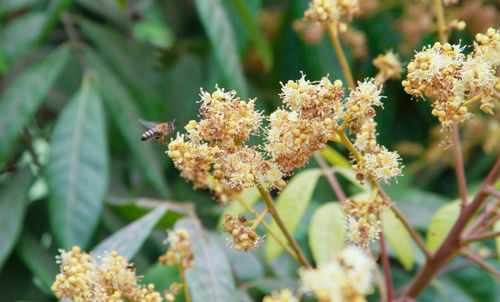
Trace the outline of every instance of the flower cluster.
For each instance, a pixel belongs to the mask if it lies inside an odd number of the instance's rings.
[[[347,223],[348,231],[347,238],[354,243],[362,247],[367,247],[370,242],[378,239],[380,231],[382,230],[382,225],[380,219],[379,220],[381,214],[388,209],[387,204],[383,202],[381,198],[375,197],[377,198],[361,198],[347,199],[344,203],[343,207],[347,218]]]
[[[263,302],[299,302],[299,299],[295,296],[294,295],[292,291],[288,289],[284,289],[278,292],[274,291],[271,296],[265,296],[262,301]]]
[[[371,258],[361,249],[353,246],[348,246],[337,254],[327,263],[320,265],[315,269],[304,269],[299,272],[301,283],[301,290],[308,294],[314,294],[320,302],[331,302],[366,301],[365,297],[372,289],[373,273],[376,267],[375,261]]]
[[[481,110],[492,115],[492,93],[498,80],[494,73],[500,62],[500,34],[495,30],[490,28],[485,35],[480,34],[475,37],[478,43],[474,43],[474,51],[466,57],[462,52],[464,48],[456,45],[436,43],[431,47],[427,47],[415,55],[414,60],[407,65],[408,73],[407,79],[402,83],[407,93],[419,97],[427,96],[434,99],[432,114],[438,117],[443,128],[448,128],[455,123],[463,122],[471,116],[467,106],[470,100],[476,98],[481,99]]]
[[[383,82],[389,79],[399,79],[403,70],[401,66],[399,55],[395,54],[390,50],[384,54],[385,55],[380,54],[372,61],[373,65],[379,70],[375,78],[379,82]]]
[[[168,302],[174,302],[175,300],[175,296],[180,293],[181,290],[183,285],[179,283],[175,283],[175,282],[170,285],[169,289],[164,291],[165,300]]]
[[[138,278],[135,272],[125,258],[118,256],[116,252],[107,253],[103,256],[96,259],[90,255],[81,251],[80,247],[73,247],[71,251],[61,251],[61,255],[57,257],[57,261],[61,266],[61,270],[51,288],[56,297],[62,300],[67,299],[72,301],[85,302],[111,302],[134,301],[140,302],[144,301],[159,302],[163,300],[160,294],[154,290],[154,284],[143,286],[138,284]]]
[[[355,15],[360,13],[360,7],[359,0],[312,0],[309,4],[309,8],[305,13],[304,18],[308,20],[315,22],[330,23],[343,17],[349,20]]]
[[[259,236],[253,227],[246,226],[248,219],[240,214],[237,218],[229,214],[225,214],[224,221],[224,232],[225,232],[231,235],[232,243],[237,251],[242,250],[246,252],[252,249],[259,247],[259,245],[264,239],[260,236]]]
[[[168,249],[166,253],[159,258],[159,262],[166,266],[170,265],[174,265],[181,266],[184,268],[191,268],[194,255],[191,249],[193,244],[193,242],[186,230],[182,229],[179,229],[174,231],[170,231],[166,240],[166,242],[168,245]]]

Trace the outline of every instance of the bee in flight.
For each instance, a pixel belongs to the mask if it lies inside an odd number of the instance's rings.
[[[139,119],[139,122],[149,129],[143,133],[140,138],[142,142],[146,142],[152,139],[156,139],[165,144],[165,138],[173,132],[175,128],[174,124],[175,120],[171,122],[159,123],[152,122]]]

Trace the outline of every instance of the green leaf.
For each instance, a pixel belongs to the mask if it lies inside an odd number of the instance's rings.
[[[118,80],[115,76],[95,53],[85,48],[85,58],[91,68],[96,72],[99,79],[97,84],[101,95],[110,114],[113,122],[116,126],[116,130],[122,135],[127,145],[142,171],[147,179],[157,191],[161,194],[163,198],[167,198],[171,195],[167,188],[165,179],[159,167],[160,166],[151,145],[142,143],[139,138],[143,132],[141,125],[137,122],[140,117],[139,111],[125,87]]]
[[[224,221],[225,214],[229,214],[233,216],[237,216],[246,212],[246,208],[241,205],[236,199],[232,202],[226,208],[223,213],[220,217],[218,223],[218,228],[222,230],[222,225]],[[245,190],[239,194],[241,199],[242,199],[250,206],[254,205],[260,198],[260,193],[256,186]]]
[[[89,78],[85,78],[81,88],[64,108],[59,116],[51,136],[50,145],[50,156],[47,168],[47,179],[50,191],[49,206],[49,217],[54,235],[61,247],[68,249],[75,245],[85,248],[98,223],[109,180],[109,171],[105,122],[101,103],[95,83]]]
[[[191,206],[176,203],[172,203],[146,198],[140,198],[136,200],[118,200],[108,201],[107,204],[112,207],[115,211],[119,213],[129,221],[137,220],[142,216],[146,214],[156,207],[166,205],[168,209],[158,222],[156,226],[164,229],[173,227],[176,221],[184,215],[188,215]]]
[[[63,11],[67,8],[72,4],[74,0],[51,0],[47,12],[47,17],[41,29],[41,32],[38,41],[40,42],[45,40],[52,30],[57,23]]]
[[[500,237],[497,236],[495,239],[495,243],[497,252],[497,256],[500,262]],[[493,227],[493,231],[500,231],[500,221],[498,221],[494,223]]]
[[[58,266],[56,265],[55,256],[50,252],[42,247],[38,241],[28,232],[24,232],[16,249],[17,253],[19,257],[34,276],[38,280],[41,287],[46,293],[51,293],[51,286],[55,279],[55,277],[58,272]]]
[[[12,250],[20,233],[23,223],[27,203],[26,196],[27,191],[31,183],[32,179],[28,171],[23,170],[13,175],[8,175],[7,179],[4,182],[0,183],[0,271],[2,270],[2,266]]]
[[[0,32],[0,45],[3,49],[7,62],[11,62],[22,55],[26,51],[36,43],[40,35],[42,27],[46,20],[46,14],[38,12],[33,12],[22,15],[6,25],[2,32]]]
[[[259,27],[257,16],[253,16],[248,1],[242,0],[233,0],[233,2],[238,12],[238,13],[250,34],[256,49],[261,57],[264,67],[265,71],[270,71],[272,67],[273,61],[273,56],[272,49],[270,45],[267,41]]]
[[[384,236],[394,249],[399,260],[403,266],[407,271],[411,270],[415,262],[415,257],[412,245],[412,240],[411,236],[404,226],[402,222],[398,219],[392,211],[386,211],[382,216],[382,221]]]
[[[284,191],[279,196],[276,202],[276,208],[288,230],[292,233],[294,232],[305,211],[311,200],[313,192],[318,180],[322,173],[320,169],[308,169],[295,175],[287,185]],[[278,256],[282,250],[282,248],[271,235],[266,237],[266,258],[269,263]],[[288,242],[280,230],[274,219],[270,226],[281,239],[285,242]]]
[[[349,168],[351,167],[351,165],[347,159],[339,152],[333,148],[329,146],[327,146],[325,150],[321,152],[321,154],[329,163],[335,167],[339,166]]]
[[[460,211],[460,204],[459,200],[454,202],[451,202],[443,206],[437,211],[432,220],[430,224],[429,229],[427,233],[427,245],[428,249],[432,252],[436,250],[444,240],[458,218]]]
[[[23,9],[34,5],[40,2],[38,1],[40,0],[4,0],[0,1],[0,17]]]
[[[243,98],[248,97],[247,85],[238,53],[233,30],[226,11],[220,0],[194,0],[202,24],[207,34],[213,48],[218,65],[222,72],[224,78],[230,89],[235,89]]]
[[[48,56],[41,60],[18,77],[7,89],[0,97],[0,137],[2,137],[2,142],[0,145],[0,168],[4,164],[14,147],[16,140],[21,132],[22,128],[36,112],[42,101],[57,78],[63,68],[69,57],[69,49],[66,47],[60,47]]]
[[[127,17],[124,12],[119,6],[116,0],[77,0],[77,3],[82,6],[96,14],[101,16],[123,27],[127,27],[130,23]]]
[[[313,257],[317,264],[321,264],[331,259],[332,254],[340,250],[344,247],[345,243],[346,228],[345,227],[345,218],[343,210],[337,202],[328,202],[319,207],[312,216],[311,223],[309,229],[309,244]]]
[[[174,34],[170,28],[166,23],[161,13],[161,9],[157,5],[153,6],[145,13],[143,22],[142,20],[134,24],[132,32],[134,37],[138,40],[142,41],[147,42],[156,47],[163,48],[168,48],[172,46],[175,38]]]
[[[160,206],[146,215],[121,229],[103,241],[93,249],[93,254],[101,255],[106,252],[116,251],[119,255],[131,260],[143,245],[144,241],[148,238],[154,227],[164,215],[168,208],[166,204],[165,206]]]
[[[146,285],[151,283],[155,285],[155,290],[161,292],[168,290],[171,284],[176,283],[182,283],[182,280],[180,278],[180,272],[178,266],[174,265],[167,266],[160,264],[154,264],[144,273],[144,277],[141,281],[141,283]],[[176,296],[176,301],[184,301],[183,290]]]
[[[183,218],[176,223],[175,229],[185,229],[193,240],[192,252],[196,255],[193,264],[193,268],[186,271],[186,278],[192,298],[192,302],[205,302],[209,296],[210,302],[245,301],[236,288],[229,263],[224,251],[218,243],[216,237],[208,234],[203,230],[199,221],[193,218]]]

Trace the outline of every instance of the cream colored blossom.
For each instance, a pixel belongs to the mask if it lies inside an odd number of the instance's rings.
[[[172,265],[182,266],[184,268],[191,268],[194,257],[194,253],[192,252],[192,248],[193,242],[189,235],[187,231],[183,229],[179,229],[174,231],[169,231],[168,236],[166,242],[168,245],[168,249],[164,255],[160,256],[159,262],[167,266]]]
[[[263,242],[263,237],[258,235],[254,228],[246,225],[248,221],[245,217],[241,215],[237,217],[233,217],[233,216],[229,214],[225,214],[223,226],[224,226],[224,232],[228,233],[231,237],[230,240],[230,244],[235,247],[235,249],[239,251],[242,250],[246,252],[252,249],[258,248],[261,242]]]
[[[338,20],[343,17],[349,20],[355,15],[359,14],[360,10],[359,4],[359,0],[313,0],[309,3],[309,7],[304,15],[305,19],[316,22],[329,23],[335,20]]]
[[[271,296],[265,296],[262,301],[263,302],[299,302],[299,298],[296,297],[290,289],[284,289],[280,291],[273,291]]]
[[[376,268],[375,262],[361,249],[353,246],[349,246],[333,256],[332,260],[327,263],[319,265],[317,269],[301,269],[299,273],[301,281],[301,290],[308,294],[315,295],[320,302],[349,302],[354,301],[358,302],[366,301],[365,296],[372,291],[373,273]]]
[[[385,147],[381,146],[376,152],[364,154],[363,158],[357,165],[357,175],[358,179],[363,179],[369,176],[377,181],[381,181],[388,183],[389,179],[402,175],[402,172],[400,164],[401,159],[396,151],[388,151]]]
[[[379,82],[383,82],[388,79],[399,79],[403,70],[401,66],[400,58],[398,54],[392,53],[394,51],[390,50],[383,55],[379,54],[372,62],[373,64],[379,71],[375,78]]]
[[[56,297],[63,300],[66,299],[71,301],[88,302],[120,302],[125,301],[140,302],[144,301],[159,302],[164,300],[160,294],[154,290],[154,285],[150,284],[146,286],[140,285],[134,270],[130,268],[130,265],[125,258],[118,256],[116,252],[107,253],[101,257],[95,258],[88,254],[81,251],[80,247],[74,247],[68,252],[61,250],[61,255],[57,257],[57,261],[61,266],[61,270],[52,286],[52,290]]]
[[[360,197],[356,198],[351,198],[346,200],[343,206],[346,215],[348,232],[347,236],[348,240],[362,247],[367,247],[371,241],[378,240],[382,227],[380,217],[389,207],[383,200],[377,197],[373,198]]]

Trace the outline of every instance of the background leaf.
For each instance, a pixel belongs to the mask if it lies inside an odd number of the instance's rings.
[[[246,212],[246,208],[242,206],[239,202],[235,200],[235,201],[230,203],[225,209],[223,213],[220,216],[218,223],[218,228],[222,230],[222,225],[224,221],[225,214],[229,214],[233,216],[237,216]],[[261,198],[260,193],[256,186],[246,189],[243,192],[239,193],[240,197],[250,206],[252,206]]]
[[[311,199],[313,192],[318,180],[322,173],[320,169],[308,169],[295,175],[285,188],[280,194],[276,201],[276,208],[288,230],[293,233],[297,227]],[[282,248],[271,236],[267,236],[266,241],[266,258],[268,262],[270,262],[277,257],[282,250]],[[281,238],[286,243],[286,238],[282,234],[276,222],[273,220],[270,226]]]
[[[455,221],[457,220],[460,213],[460,202],[456,201],[447,204],[441,207],[435,214],[430,224],[429,229],[427,233],[427,246],[430,251],[435,251],[444,240],[451,229]]]
[[[24,15],[7,24],[0,34],[0,45],[3,49],[7,62],[11,62],[21,56],[31,47],[37,42],[41,33],[41,29],[46,20],[46,14],[38,12],[32,12]],[[30,28],[30,30],[26,32],[26,28]]]
[[[415,261],[415,257],[412,245],[412,240],[411,236],[406,229],[403,224],[395,215],[392,211],[388,210],[382,216],[382,221],[384,236],[394,249],[399,260],[403,266],[407,271],[411,270],[413,266]]]
[[[242,98],[248,97],[247,85],[241,65],[235,41],[234,33],[226,12],[220,0],[194,0],[198,14],[213,48],[216,59],[225,81],[229,89],[235,89]]]
[[[109,180],[109,169],[105,125],[101,102],[95,85],[90,78],[85,78],[81,88],[64,108],[58,119],[50,140],[50,157],[47,169],[47,179],[50,191],[49,210],[51,226],[57,240],[62,248],[69,249],[75,245],[85,248],[98,223]]]
[[[32,178],[28,171],[22,170],[13,175],[8,175],[9,178],[0,183],[0,272],[6,259],[9,255],[13,248],[21,231],[27,202],[26,198],[27,190],[31,184]]]
[[[106,239],[93,249],[93,253],[97,255],[101,255],[105,252],[115,251],[121,256],[126,257],[129,261],[134,257],[152,231],[154,227],[167,211],[168,207],[165,205],[157,208],[146,215],[123,228]]]
[[[189,287],[193,302],[203,302],[209,300],[214,302],[239,301],[245,301],[236,288],[227,257],[215,238],[215,237],[205,232],[198,221],[193,218],[183,218],[177,222],[175,229],[185,229],[191,237],[194,243],[192,249],[195,256],[193,264],[193,268],[186,271],[186,279]]]
[[[344,212],[338,202],[330,202],[318,207],[312,217],[309,229],[309,245],[314,259],[318,265],[328,261],[335,252],[341,250],[345,245],[345,238],[346,232]]]
[[[52,30],[57,23],[63,11],[71,5],[74,0],[51,0],[47,10],[47,15],[44,23],[41,29],[39,38],[39,42],[45,40]]]
[[[0,137],[2,137],[2,142],[0,145],[0,167],[2,167],[13,148],[17,138],[20,135],[22,128],[34,114],[38,108],[69,58],[69,49],[63,46],[57,49],[20,75],[0,97]]]

